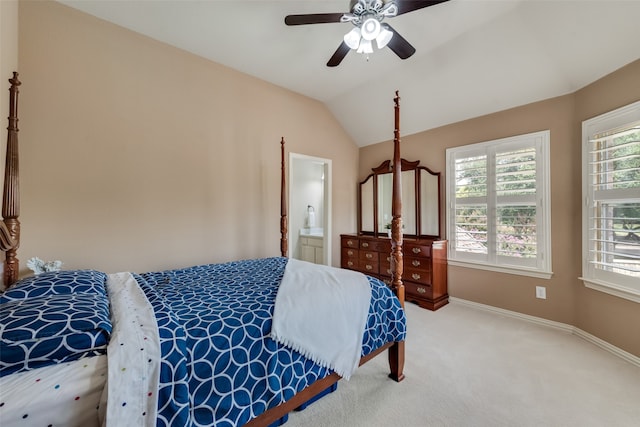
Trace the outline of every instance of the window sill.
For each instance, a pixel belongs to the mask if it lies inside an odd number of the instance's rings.
[[[579,277],[579,279],[583,281],[586,287],[635,302],[640,304],[640,289],[636,289],[613,284],[612,283]]]
[[[449,265],[492,271],[497,272],[545,279],[550,279],[554,273],[527,269],[503,266],[482,264],[465,261],[453,260],[449,259],[448,262]]]

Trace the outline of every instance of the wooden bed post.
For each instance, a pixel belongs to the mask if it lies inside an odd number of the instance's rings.
[[[392,172],[393,183],[392,190],[392,212],[391,235],[391,286],[400,301],[401,304],[404,308],[405,294],[405,290],[402,282],[403,266],[403,258],[402,247],[403,243],[402,226],[402,195],[400,141],[399,110],[399,102],[400,98],[397,90],[394,100],[395,121],[394,138],[394,150]],[[405,353],[405,342],[403,341],[394,344],[389,350],[390,377],[396,381],[401,381],[405,378],[403,373]]]
[[[400,98],[397,91],[394,100],[395,119],[394,140],[394,151],[392,171],[393,184],[392,189],[392,213],[391,236],[391,271],[392,287],[404,308],[404,286],[402,282],[403,266],[403,258],[402,247],[403,243],[402,224],[402,192],[401,169],[399,118],[399,102]]]
[[[6,152],[4,186],[2,210],[3,221],[0,227],[0,246],[6,253],[4,269],[4,284],[7,289],[17,281],[19,270],[19,261],[17,257],[17,250],[19,246],[20,230],[20,223],[18,219],[20,208],[18,171],[19,173],[18,142],[18,87],[21,83],[18,79],[18,72],[13,72],[13,78],[9,79],[10,85],[10,104],[8,132]]]
[[[281,142],[281,218],[280,222],[281,242],[281,256],[286,257],[288,252],[287,227],[287,215],[286,178],[285,151],[285,141],[283,136]]]

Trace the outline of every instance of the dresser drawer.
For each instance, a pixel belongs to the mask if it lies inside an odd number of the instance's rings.
[[[341,252],[342,258],[357,259],[359,258],[359,251],[360,250],[347,247],[342,247]]]
[[[367,274],[377,275],[379,272],[379,263],[376,261],[367,261],[360,259],[359,264],[359,270],[364,273]]]
[[[429,258],[424,258],[412,257],[408,256],[403,259],[405,269],[411,269],[411,270],[428,272],[430,271],[431,259]]]
[[[405,290],[407,297],[426,298],[432,298],[432,289],[430,285],[418,284],[410,282],[404,282]]]
[[[346,236],[342,236],[341,239],[341,245],[343,248],[346,247],[358,249],[359,247],[359,239],[354,237]]]
[[[379,241],[378,251],[382,253],[384,253],[388,255],[391,253],[391,242],[388,238],[383,240]]]
[[[360,270],[360,263],[358,259],[356,258],[345,258],[343,257],[341,261],[341,267],[344,268],[354,270]]]
[[[379,255],[379,260],[381,263],[385,263],[390,264],[391,260],[391,256],[390,252],[380,252]]]
[[[374,262],[378,263],[379,261],[379,256],[378,252],[369,251],[365,250],[360,250],[359,253],[359,259],[366,262]]]
[[[380,261],[379,266],[379,274],[383,276],[391,276],[391,269],[390,262],[386,261]]]
[[[402,279],[405,280],[415,282],[422,284],[429,285],[431,284],[431,275],[429,271],[418,270],[405,266]]]
[[[431,257],[431,246],[422,244],[412,243],[406,242],[403,246],[403,252],[405,256],[422,257]]]
[[[372,240],[361,239],[360,242],[360,249],[363,250],[378,252],[381,250],[382,246],[380,241]]]

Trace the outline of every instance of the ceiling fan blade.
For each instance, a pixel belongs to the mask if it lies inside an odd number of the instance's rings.
[[[396,16],[431,6],[448,1],[448,0],[421,1],[421,0],[395,0],[398,10],[398,12]]]
[[[416,51],[414,47],[405,39],[389,25],[385,23],[381,25],[394,34],[391,39],[387,45],[396,55],[402,59],[406,59],[413,55]]]
[[[326,64],[329,67],[333,67],[338,66],[347,54],[351,49],[347,44],[343,41]]]
[[[318,14],[312,14],[290,15],[285,16],[285,24],[290,26],[297,25],[315,24],[322,23],[331,23],[340,22],[342,17],[345,13],[322,13]]]

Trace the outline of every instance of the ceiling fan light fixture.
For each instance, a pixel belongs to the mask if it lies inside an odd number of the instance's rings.
[[[375,18],[368,18],[362,23],[361,30],[361,34],[363,39],[370,41],[376,39],[380,33],[381,29],[380,22]]]
[[[368,54],[373,53],[373,50],[371,41],[366,39],[362,38],[360,42],[360,44],[357,50],[357,53],[361,53]]]
[[[357,49],[360,45],[361,33],[360,29],[358,27],[354,27],[349,33],[345,34],[344,38],[343,38],[345,43],[349,48],[353,49]]]
[[[389,43],[392,38],[393,34],[394,33],[384,28],[381,28],[380,34],[376,37],[376,41],[378,48],[379,49],[383,49]]]

